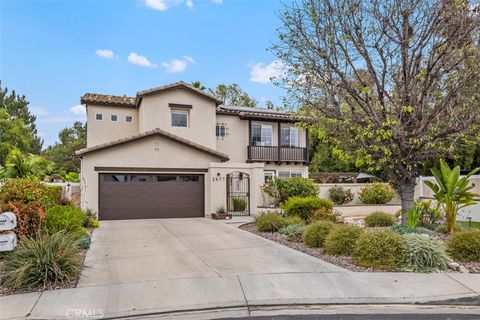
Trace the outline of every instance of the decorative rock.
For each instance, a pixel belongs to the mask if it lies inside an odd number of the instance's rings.
[[[460,266],[459,269],[460,272],[463,273],[470,273],[470,271],[466,268],[462,266]]]
[[[460,266],[461,265],[455,262],[451,262],[449,263],[448,264],[448,268],[456,271],[459,270]]]

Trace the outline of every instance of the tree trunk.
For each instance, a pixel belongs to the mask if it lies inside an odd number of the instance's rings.
[[[414,195],[415,183],[416,182],[412,181],[404,183],[400,184],[399,189],[400,196],[401,200],[402,210],[402,224],[406,224],[408,217],[408,210],[414,206]]]

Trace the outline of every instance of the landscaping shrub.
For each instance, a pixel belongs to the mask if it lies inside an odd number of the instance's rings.
[[[64,284],[75,280],[81,271],[82,263],[79,254],[79,238],[74,234],[63,231],[53,234],[41,233],[37,238],[27,237],[23,238],[15,250],[5,257],[4,264],[2,268],[2,279],[3,285],[12,288],[42,288]]]
[[[404,240],[402,236],[391,231],[385,230],[373,230],[375,231],[366,232],[361,235],[357,241],[353,253],[353,261],[359,266],[367,268],[373,268],[385,270],[393,270],[399,267],[404,255]]]
[[[364,219],[365,225],[367,227],[385,227],[392,226],[395,222],[393,217],[392,216],[382,212],[378,211],[377,211],[370,214]]]
[[[305,224],[301,223],[299,224],[290,224],[286,226],[279,229],[279,233],[286,235],[287,239],[290,241],[297,242],[301,242],[302,240],[302,235],[305,228]]]
[[[420,233],[416,228],[412,228],[406,225],[394,225],[390,227],[390,230],[396,233],[403,235],[403,234]]]
[[[278,214],[274,213],[266,213],[256,217],[255,222],[258,231],[265,232],[277,232],[278,230],[286,225],[286,222],[284,218]]]
[[[417,234],[407,234],[404,236],[405,242],[405,250],[403,263],[406,269],[415,271],[416,272],[428,272],[440,270],[440,271],[448,269],[448,264],[450,260],[441,242],[433,238],[431,238],[425,235]]]
[[[335,186],[329,189],[330,197],[330,198],[334,203],[338,205],[342,205],[350,202],[354,199],[354,195],[350,189],[346,189],[346,190],[341,186]]]
[[[56,188],[50,187],[40,182],[27,179],[8,179],[1,188],[0,193],[0,211],[13,211],[17,216],[17,227],[14,231],[21,237],[27,235],[34,236],[38,234],[41,223],[45,221],[44,216],[45,212],[60,201],[61,194]]]
[[[343,222],[343,220],[341,216],[341,213],[331,208],[321,207],[321,208],[313,210],[310,215],[310,219],[311,221],[318,220],[326,220],[334,222]]]
[[[362,233],[363,229],[359,227],[352,225],[344,224],[346,225],[339,225],[335,226],[325,239],[324,247],[325,253],[332,255],[351,255],[354,249],[356,241]]]
[[[232,197],[234,211],[236,212],[240,212],[245,211],[247,205],[247,201],[243,198],[235,197],[233,199]]]
[[[285,220],[285,224],[288,225],[301,224],[305,224],[305,222],[300,216],[296,215],[297,216],[291,216],[284,218]]]
[[[283,210],[284,210],[286,215],[289,216],[298,215],[307,222],[310,218],[310,214],[316,209],[323,208],[332,209],[333,203],[329,200],[316,197],[291,197],[282,205]]]
[[[56,205],[48,210],[45,216],[47,228],[50,233],[54,233],[63,230],[70,232],[75,232],[84,233],[84,229],[85,215],[82,210],[71,205],[61,206],[63,205]]]
[[[281,203],[285,202],[288,198],[295,197],[316,197],[319,191],[318,187],[314,182],[310,180],[305,178],[296,177],[294,178],[282,179],[278,178],[272,179],[264,186],[263,186],[262,190],[270,196],[277,199],[277,201]]]
[[[439,233],[446,234],[448,233],[448,229],[446,224],[443,224],[436,226],[435,231]]]
[[[466,229],[459,231],[457,231],[450,236],[447,242],[448,252],[453,259],[460,261],[473,261],[480,262],[480,229]]]
[[[385,204],[391,201],[395,195],[395,192],[390,185],[378,182],[374,182],[374,183],[362,188],[359,195],[360,200],[364,204]]]
[[[323,247],[325,239],[332,229],[333,229],[334,225],[332,222],[326,221],[316,221],[307,226],[303,231],[302,238],[305,244],[310,247]]]

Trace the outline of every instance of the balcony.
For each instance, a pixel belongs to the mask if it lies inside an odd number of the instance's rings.
[[[298,162],[303,163],[308,162],[308,157],[307,148],[295,147],[289,147],[267,146],[253,146],[249,145],[247,153],[248,155],[248,160],[251,162],[257,161],[266,162]]]

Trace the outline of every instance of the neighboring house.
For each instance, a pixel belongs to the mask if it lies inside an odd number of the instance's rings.
[[[221,207],[237,214],[256,214],[258,206],[263,204],[260,186],[268,177],[308,177],[307,135],[305,130],[294,125],[295,121],[302,120],[289,114],[266,109],[224,106],[218,98],[183,82],[178,82],[164,86],[138,92],[136,97],[116,96],[86,93],[81,99],[87,110],[87,147],[76,152],[81,159],[81,207],[99,213],[99,219],[120,219],[182,217],[205,217]]]

